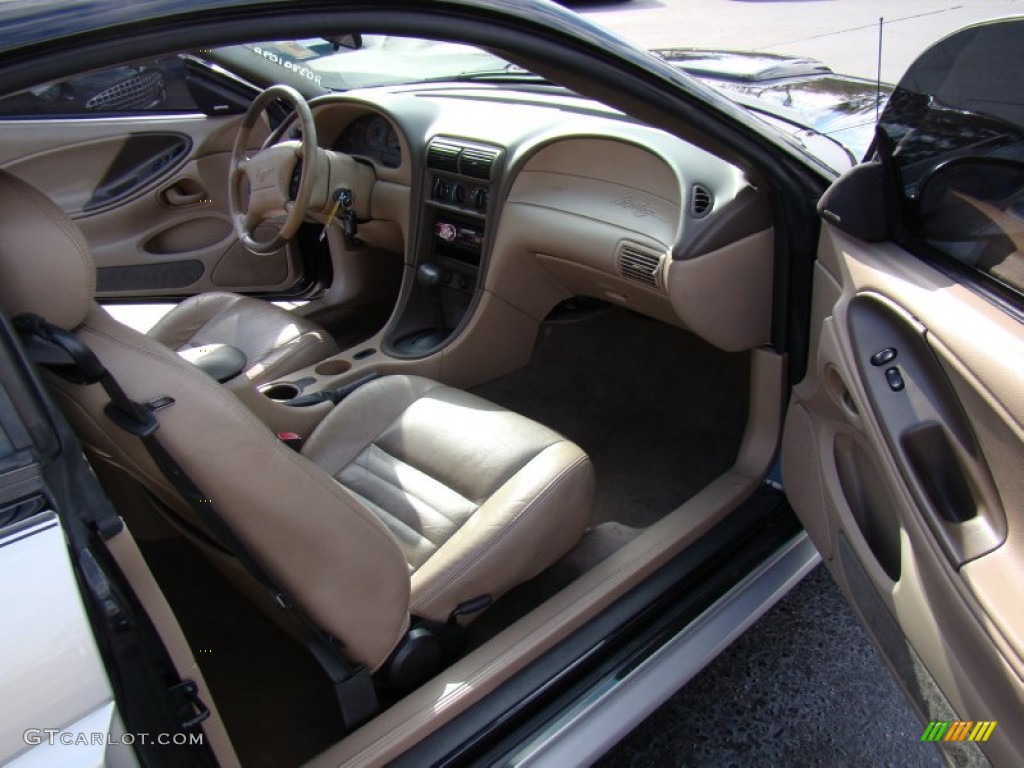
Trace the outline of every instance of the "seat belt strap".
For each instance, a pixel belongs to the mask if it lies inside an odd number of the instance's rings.
[[[71,383],[85,385],[99,383],[110,398],[104,412],[119,427],[139,438],[160,471],[218,541],[232,553],[249,574],[267,590],[296,635],[314,657],[332,682],[345,727],[350,731],[367,720],[377,711],[377,700],[371,677],[365,665],[353,665],[342,656],[338,641],[315,625],[301,609],[279,588],[197,486],[156,437],[159,424],[155,412],[175,404],[173,398],[165,396],[148,403],[139,403],[132,400],[89,347],[74,335],[36,315],[25,314],[13,318],[29,357]]]

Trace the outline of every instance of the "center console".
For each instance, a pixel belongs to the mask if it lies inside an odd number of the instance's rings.
[[[500,148],[455,138],[438,137],[428,144],[423,187],[428,193],[423,200],[414,247],[416,273],[408,288],[398,320],[389,332],[385,342],[387,352],[398,357],[422,357],[441,347],[459,328],[467,314],[479,285],[489,231],[492,190],[496,184],[503,152]]]
[[[440,359],[429,357],[456,336],[469,315],[482,282],[492,230],[497,224],[497,206],[493,203],[505,154],[502,148],[461,139],[445,137],[433,139],[428,145],[421,189],[426,191],[416,213],[410,262],[405,266],[413,275],[404,281],[395,320],[381,334],[351,349],[257,388],[241,375],[226,383],[249,408],[274,431],[308,436],[341,398],[368,381],[381,375],[409,372],[436,378],[440,376]]]

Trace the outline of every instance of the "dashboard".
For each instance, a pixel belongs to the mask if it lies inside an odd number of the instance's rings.
[[[675,135],[638,123],[609,108],[563,91],[542,92],[468,85],[381,87],[322,97],[312,103],[321,145],[371,163],[377,173],[372,221],[360,225],[360,235],[369,245],[402,250],[409,274],[392,329],[392,355],[417,356],[439,337],[416,336],[416,324],[438,315],[433,303],[441,301],[440,319],[434,325],[458,335],[486,293],[540,321],[566,296],[589,295],[691,330],[729,352],[751,348],[768,342],[774,245],[770,205],[754,183],[740,168]],[[415,277],[424,264],[439,279],[440,300]],[[376,242],[376,232],[391,233]]]

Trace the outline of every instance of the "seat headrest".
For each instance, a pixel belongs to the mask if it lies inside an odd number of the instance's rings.
[[[77,226],[56,204],[28,183],[4,171],[0,171],[0,303],[11,317],[28,312],[40,315],[52,323],[67,330],[72,330],[82,323],[93,304],[96,280],[96,269],[89,247]]]

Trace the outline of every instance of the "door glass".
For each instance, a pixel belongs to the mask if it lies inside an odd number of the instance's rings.
[[[880,121],[881,140],[887,141],[903,196],[907,245],[912,249],[923,247],[951,257],[1007,287],[1024,294],[1024,77],[1024,20],[1011,20],[970,27],[938,43],[916,61],[892,94]]]
[[[15,117],[71,116],[80,117],[105,117],[114,114],[133,114],[155,112],[196,112],[198,109],[186,83],[186,70],[183,60],[176,55],[162,58],[106,69],[43,85],[15,95],[0,99],[0,116]]]

